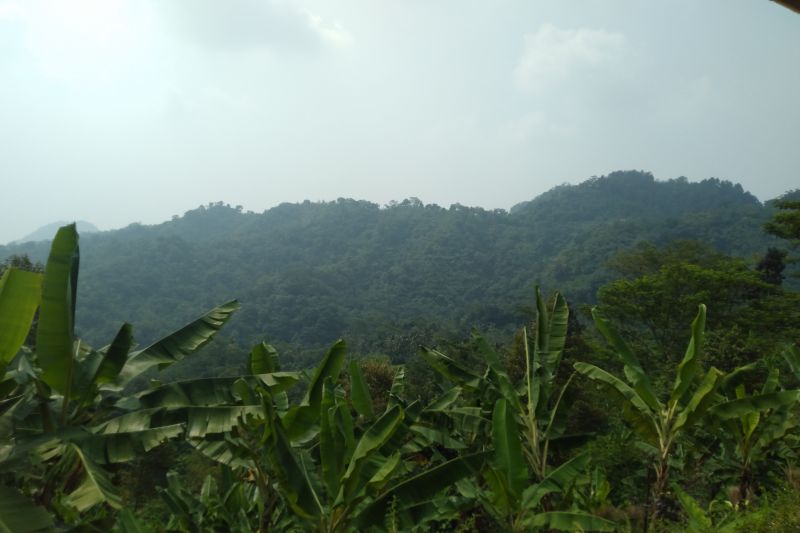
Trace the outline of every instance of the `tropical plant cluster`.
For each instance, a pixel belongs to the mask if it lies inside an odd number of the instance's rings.
[[[800,518],[792,509],[800,446],[800,349],[782,341],[797,332],[773,323],[776,342],[751,344],[775,350],[772,357],[721,367],[719,354],[706,354],[709,310],[686,295],[676,307],[694,305],[695,318],[686,332],[680,355],[670,367],[654,346],[672,354],[675,347],[657,336],[661,323],[647,323],[653,287],[671,280],[670,262],[651,249],[638,256],[653,259],[637,283],[618,289],[633,300],[625,314],[607,303],[590,311],[598,337],[587,336],[559,292],[547,299],[536,289],[530,329],[524,327],[508,347],[474,331],[466,342],[420,348],[420,359],[435,377],[422,395],[409,366],[352,358],[344,341],[335,341],[309,371],[284,371],[274,346],[261,341],[242,357],[243,371],[234,376],[162,381],[157,373],[193,355],[210,341],[240,307],[235,300],[222,304],[142,349],[135,345],[132,326],[124,323],[106,346],[94,349],[75,334],[79,262],[78,236],[73,224],[58,231],[43,272],[9,265],[0,280],[0,531],[550,531],[715,530],[774,520],[796,525]],[[744,270],[733,268],[725,280],[744,278],[746,298],[738,294],[739,309],[756,313],[765,301],[791,302],[791,296],[752,280]],[[162,483],[154,483],[156,496],[139,505],[131,475],[161,453],[166,457]],[[202,465],[203,476],[173,467],[193,461]],[[712,331],[722,337],[731,333],[718,324]],[[654,360],[663,364],[655,373],[645,368]]]

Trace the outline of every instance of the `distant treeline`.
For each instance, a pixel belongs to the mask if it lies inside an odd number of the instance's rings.
[[[755,266],[770,247],[782,244],[761,229],[776,210],[730,182],[712,179],[693,184],[683,178],[662,182],[645,172],[627,171],[591,179],[577,186],[563,185],[507,211],[454,205],[446,208],[411,199],[385,206],[349,199],[318,203],[282,204],[257,215],[217,201],[155,226],[133,224],[120,230],[81,236],[81,285],[76,329],[93,343],[112,337],[122,319],[136,325],[135,338],[144,343],[192,318],[198,310],[235,296],[242,304],[242,311],[226,330],[231,343],[246,344],[265,337],[284,347],[316,348],[344,336],[356,351],[386,353],[401,360],[422,341],[448,332],[461,336],[472,326],[502,329],[515,326],[525,319],[533,284],[558,288],[576,305],[595,302],[597,289],[617,277],[606,262],[615,254],[645,241],[659,246],[678,240],[698,240],[723,253],[736,256]],[[35,260],[45,259],[47,242],[0,247],[0,258],[25,253]]]

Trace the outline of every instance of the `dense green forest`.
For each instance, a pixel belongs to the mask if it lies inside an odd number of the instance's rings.
[[[506,212],[456,206],[446,209],[411,200],[385,207],[354,201],[279,206],[259,215],[215,203],[163,224],[78,237],[74,225],[61,228],[52,242],[6,247],[0,282],[0,531],[797,531],[800,527],[800,302],[792,267],[800,244],[800,203],[793,193],[765,206],[733,184],[717,180],[656,182],[648,173],[619,172],[575,186],[562,186]]]
[[[446,208],[412,199],[382,207],[369,202],[346,199],[325,203],[284,204],[257,215],[215,202],[156,226],[131,225],[125,229],[82,236],[82,279],[76,327],[83,337],[96,344],[114,334],[118,319],[136,324],[136,339],[144,344],[191,318],[199,310],[234,297],[242,303],[242,311],[224,333],[234,353],[264,335],[281,348],[289,364],[310,365],[330,340],[343,336],[357,353],[385,353],[400,362],[416,352],[416,345],[445,337],[462,336],[471,328],[511,330],[526,319],[532,286],[556,287],[576,305],[595,303],[598,288],[618,276],[606,262],[616,253],[644,241],[659,246],[681,239],[697,240],[722,253],[741,258],[754,267],[770,246],[779,246],[779,240],[766,234],[761,227],[775,212],[737,185],[714,179],[691,183],[684,179],[660,182],[644,172],[618,172],[574,186],[560,186],[507,212],[455,205]],[[34,260],[44,261],[49,245],[45,242],[0,248],[0,257],[26,253]]]

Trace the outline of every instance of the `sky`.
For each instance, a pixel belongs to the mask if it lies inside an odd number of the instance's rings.
[[[764,201],[800,185],[800,16],[767,0],[549,0],[0,0],[0,243],[19,238],[54,220],[88,220],[102,229],[161,222],[207,202],[222,201],[258,212],[283,202],[316,201],[350,197],[383,204],[410,197],[445,206],[456,203],[506,209],[562,183],[575,183],[619,169],[646,169],[662,180],[686,175],[692,181],[713,177],[735,181]]]

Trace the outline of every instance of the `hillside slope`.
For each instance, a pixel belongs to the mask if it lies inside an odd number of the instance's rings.
[[[503,327],[520,323],[520,309],[529,303],[534,282],[548,290],[561,289],[572,303],[592,302],[597,287],[613,278],[604,263],[614,253],[645,239],[660,245],[676,239],[699,239],[726,253],[754,259],[775,243],[760,227],[773,211],[737,185],[714,179],[692,184],[683,179],[660,182],[644,172],[618,172],[574,186],[560,186],[507,212],[455,205],[447,208],[409,200],[384,208],[370,202],[345,199],[324,203],[283,204],[256,215],[217,202],[188,212],[182,217],[154,226],[133,225],[120,230],[82,236],[78,330],[92,342],[107,343],[123,320],[134,323],[138,340],[145,342],[222,301],[238,297],[243,309],[226,330],[245,344],[264,338],[316,347],[343,335],[356,344],[392,335],[402,335],[428,326],[461,332],[471,325]],[[0,247],[0,257],[24,251],[41,260],[47,252],[45,243]]]

